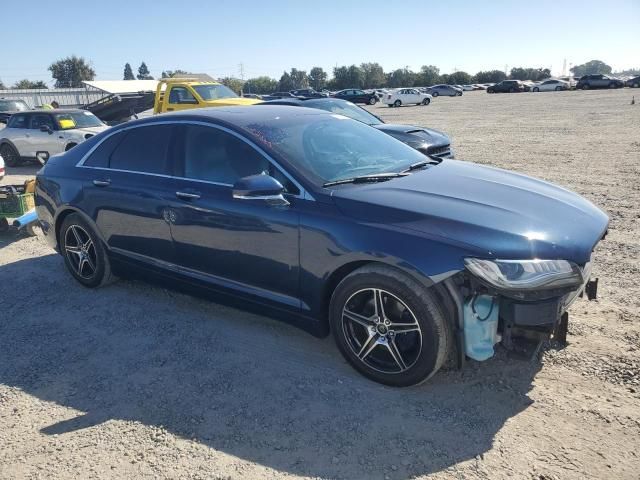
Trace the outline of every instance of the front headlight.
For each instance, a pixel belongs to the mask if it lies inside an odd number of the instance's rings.
[[[492,260],[472,258],[465,258],[465,264],[467,269],[477,277],[500,289],[519,290],[545,289],[578,286],[583,282],[582,272],[576,264],[565,260]]]

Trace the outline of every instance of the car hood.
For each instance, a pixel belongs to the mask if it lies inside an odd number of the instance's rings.
[[[454,160],[445,160],[440,164],[404,177],[374,184],[358,185],[349,184],[335,189],[331,194],[341,212],[361,221],[391,225],[417,231],[446,243],[469,246],[472,254],[505,259],[566,259],[582,265],[589,261],[592,250],[605,233],[609,220],[607,215],[584,198],[568,190],[540,180],[507,171]]]
[[[239,97],[237,98],[225,98],[214,100],[210,100],[203,102],[209,106],[230,106],[249,105],[253,105],[261,102],[261,100],[255,99],[245,98]]]
[[[444,133],[431,129],[409,125],[387,124],[380,124],[378,125],[373,125],[373,127],[405,142],[417,142],[421,141],[430,145],[450,145],[450,138]]]

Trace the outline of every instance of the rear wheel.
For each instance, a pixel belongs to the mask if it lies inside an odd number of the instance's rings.
[[[10,167],[14,167],[18,166],[21,162],[20,156],[13,146],[5,143],[0,148],[0,156],[2,156],[4,160],[6,165]]]
[[[369,105],[375,105],[377,102],[377,98],[375,97],[371,97],[369,100]]]
[[[561,91],[562,89],[562,87],[558,86],[556,87],[555,88],[556,91]]]
[[[516,91],[517,90],[513,87],[511,87],[509,91],[511,93],[515,93]]]
[[[435,90],[432,94],[433,97],[438,97],[439,95],[440,94],[436,91]]]
[[[423,99],[421,104],[424,106],[426,106],[430,104],[430,99],[428,98],[424,98],[426,99]]]
[[[463,93],[461,92],[457,92],[456,95],[458,96],[462,96]]]
[[[60,249],[64,257],[65,264],[73,277],[80,283],[86,287],[93,288],[108,284],[112,279],[110,264],[105,247],[90,225],[79,215],[74,213],[65,218],[60,230]]]
[[[401,100],[396,100],[393,105],[395,106],[393,107],[400,107],[402,104]]]
[[[535,92],[539,92],[539,88],[538,87],[534,87],[532,91]]]
[[[406,275],[392,268],[377,265],[362,267],[346,277],[336,288],[330,303],[330,318],[332,331],[338,348],[350,364],[367,378],[383,384],[401,387],[415,385],[427,380],[441,367],[449,349],[450,333],[444,314],[445,310],[433,292]]]
[[[582,87],[583,90],[588,90],[590,88],[589,84],[584,84]]]

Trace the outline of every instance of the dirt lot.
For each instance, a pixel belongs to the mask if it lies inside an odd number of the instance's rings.
[[[370,108],[387,121],[431,126],[450,133],[459,158],[516,170],[561,184],[582,194],[610,213],[612,221],[609,235],[596,252],[595,273],[601,280],[598,302],[578,301],[571,309],[569,345],[564,349],[546,348],[539,362],[512,361],[503,352],[485,363],[470,362],[463,371],[442,372],[426,385],[400,391],[364,380],[343,361],[330,339],[321,340],[276,321],[137,282],[123,281],[98,291],[83,290],[64,270],[62,260],[38,238],[0,237],[0,444],[0,478],[339,478],[350,479],[459,478],[517,478],[530,479],[639,478],[640,428],[640,105],[630,106],[632,90],[499,95],[471,92],[460,98],[437,98],[429,107]]]

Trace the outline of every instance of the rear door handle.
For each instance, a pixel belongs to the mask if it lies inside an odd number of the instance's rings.
[[[94,179],[93,182],[94,185],[100,187],[105,187],[110,185],[110,180],[106,179],[107,180]]]
[[[181,199],[188,200],[196,200],[200,198],[200,194],[198,193],[185,192],[177,191],[176,196]]]

